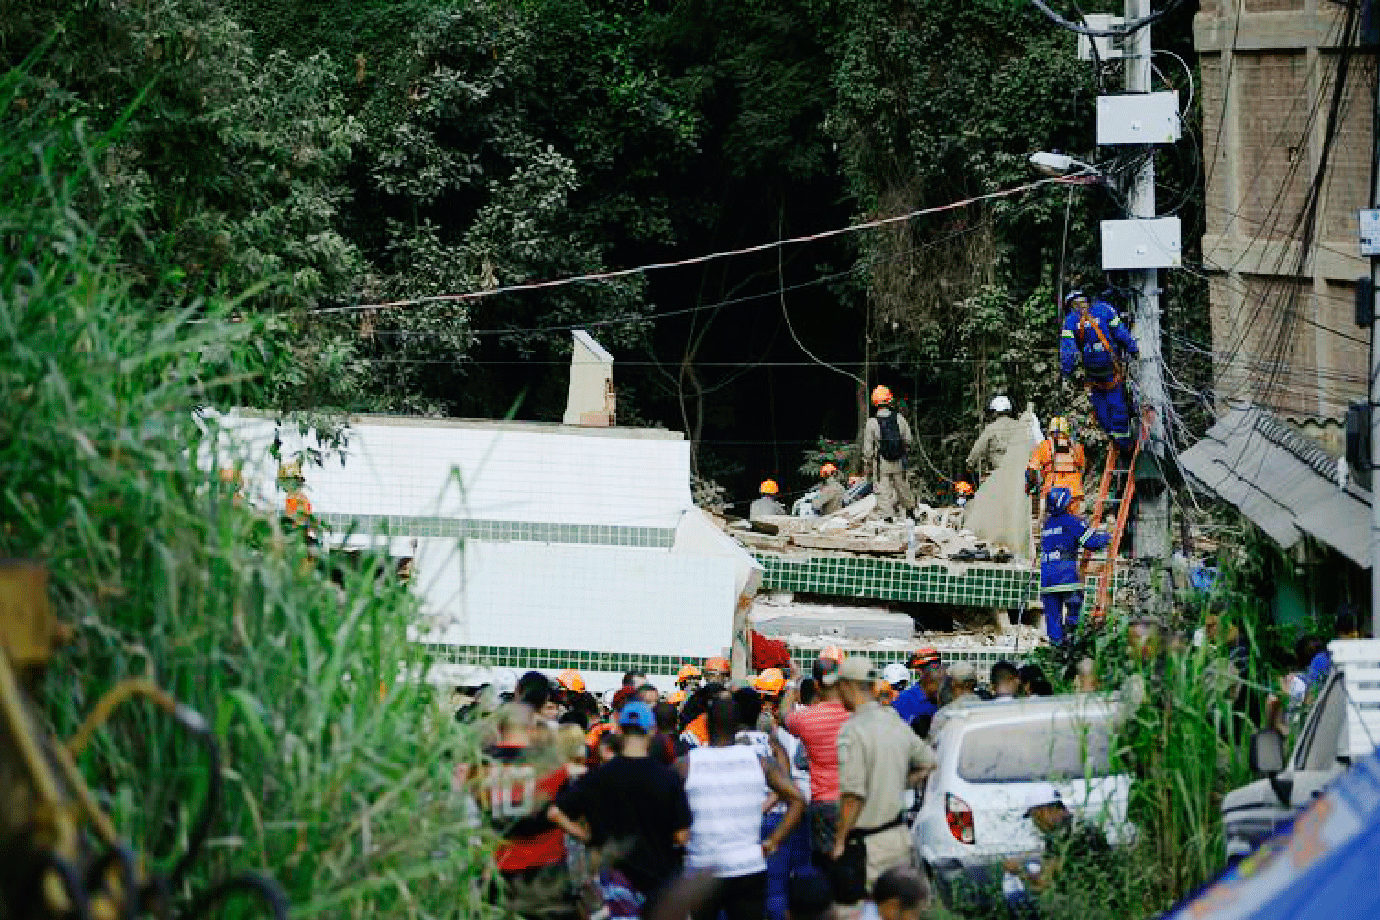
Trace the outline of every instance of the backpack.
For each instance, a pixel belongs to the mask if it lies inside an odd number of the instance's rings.
[[[894,411],[885,416],[878,416],[880,435],[879,452],[882,459],[892,462],[899,462],[905,455],[905,443],[901,435],[898,417]]]

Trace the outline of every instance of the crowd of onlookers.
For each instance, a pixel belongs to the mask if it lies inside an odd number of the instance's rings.
[[[486,734],[480,766],[456,768],[454,790],[497,831],[497,879],[512,911],[524,917],[638,917],[743,920],[859,917],[914,920],[929,902],[928,884],[914,869],[906,815],[911,793],[934,765],[932,750],[924,740],[938,709],[968,700],[1050,694],[1051,686],[1037,667],[998,662],[981,682],[971,661],[945,662],[935,649],[924,649],[878,673],[869,659],[826,649],[804,675],[771,667],[744,681],[732,682],[723,657],[682,667],[675,692],[663,694],[638,671],[625,674],[621,687],[597,698],[573,669],[552,680],[536,670],[523,675],[511,692],[484,691],[456,716]]]

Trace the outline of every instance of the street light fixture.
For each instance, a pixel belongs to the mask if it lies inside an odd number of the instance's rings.
[[[1057,177],[1102,176],[1101,172],[1097,167],[1067,155],[1053,152],[1038,151],[1030,155],[1028,162],[1037,170],[1046,176]]]

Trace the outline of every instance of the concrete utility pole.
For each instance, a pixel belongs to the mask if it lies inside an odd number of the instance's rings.
[[[1162,363],[1158,269],[1130,270],[1131,285],[1136,292],[1134,308],[1135,333],[1140,351],[1138,366],[1141,408],[1153,409],[1153,423],[1144,449],[1152,452],[1156,461],[1162,460],[1165,451],[1164,420],[1167,402]],[[1169,496],[1167,487],[1138,493],[1134,547],[1137,558],[1167,560],[1171,554]],[[1151,91],[1151,28],[1147,25],[1130,36],[1124,60],[1124,88],[1129,93],[1147,93]],[[1153,156],[1129,179],[1125,192],[1132,218],[1155,218],[1155,177]],[[1150,0],[1125,0],[1124,15],[1128,23],[1151,15]]]
[[[1369,628],[1362,627],[1362,635],[1375,636],[1380,625],[1380,497],[1380,477],[1375,474],[1377,461],[1380,457],[1380,419],[1375,392],[1377,377],[1380,372],[1380,342],[1377,338],[1377,318],[1375,292],[1380,289],[1380,257],[1370,256],[1372,288],[1372,313],[1370,355],[1370,369],[1367,400],[1370,411],[1370,486],[1372,515],[1371,534],[1371,564],[1372,586]],[[1372,209],[1380,208],[1380,132],[1374,132],[1370,205]],[[1380,74],[1378,74],[1373,104],[1376,111],[1371,125],[1380,125]]]

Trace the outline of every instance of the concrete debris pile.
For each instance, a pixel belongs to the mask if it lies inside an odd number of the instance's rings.
[[[794,550],[822,550],[864,555],[925,558],[966,562],[1002,563],[1011,561],[1013,557],[1007,546],[985,542],[963,527],[963,508],[934,508],[921,504],[914,511],[915,520],[890,523],[869,517],[875,506],[875,497],[869,496],[837,512],[821,517],[767,516],[755,521],[722,521],[725,530],[749,548],[782,552]]]
[[[941,648],[947,653],[974,652],[1014,658],[1027,653],[1041,642],[1042,631],[1033,625],[1012,625],[1003,615],[984,625],[954,623],[954,631],[919,630],[910,615],[875,606],[860,607],[843,604],[823,604],[799,600],[789,592],[772,592],[755,598],[751,611],[754,628],[764,635],[784,641],[797,652],[835,647],[845,652],[875,655],[907,651],[926,646]]]

